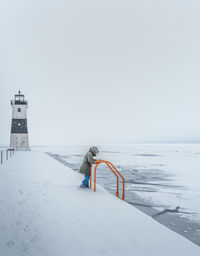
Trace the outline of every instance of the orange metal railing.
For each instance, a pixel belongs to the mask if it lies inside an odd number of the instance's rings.
[[[125,196],[125,180],[123,176],[121,174],[111,162],[99,159],[96,159],[94,164],[91,165],[91,172],[90,187],[91,190],[92,186],[92,175],[93,167],[95,164],[94,171],[94,191],[96,191],[96,172],[97,168],[101,163],[105,163],[114,174],[116,177],[117,181],[116,192],[116,196],[119,197],[119,176],[122,180],[123,187],[122,190],[122,198],[120,199],[124,200]]]

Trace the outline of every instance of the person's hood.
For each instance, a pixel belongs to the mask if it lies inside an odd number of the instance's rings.
[[[93,152],[92,147],[91,149],[90,147],[89,152],[91,152],[93,156],[97,156],[97,154]]]

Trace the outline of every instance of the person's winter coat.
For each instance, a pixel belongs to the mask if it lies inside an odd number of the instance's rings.
[[[94,161],[93,156],[96,156],[92,151],[91,149],[85,154],[83,162],[80,168],[80,173],[82,173],[86,175],[87,176],[91,176],[91,164],[95,162],[95,159]]]

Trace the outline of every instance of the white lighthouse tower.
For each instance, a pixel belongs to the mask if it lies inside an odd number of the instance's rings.
[[[10,148],[18,150],[25,151],[30,150],[29,145],[28,133],[27,122],[27,115],[28,101],[25,101],[24,96],[25,95],[22,95],[20,91],[14,96],[14,100],[11,100],[12,112],[12,122],[10,140]]]

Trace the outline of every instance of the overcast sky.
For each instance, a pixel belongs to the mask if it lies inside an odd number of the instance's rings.
[[[31,145],[46,144],[66,145],[83,143],[90,144],[119,141],[142,141],[179,141],[200,141],[200,121],[199,117],[200,103],[200,0],[194,0],[63,0],[0,0],[0,115],[1,119],[0,136],[0,144],[8,145],[11,122],[11,111],[10,100],[20,88],[29,102],[28,115],[28,126]]]

